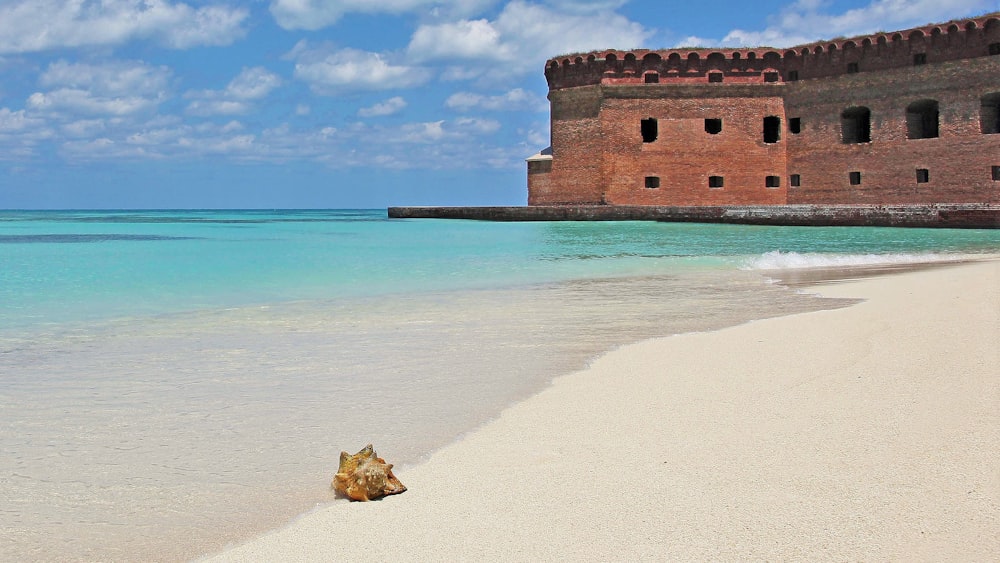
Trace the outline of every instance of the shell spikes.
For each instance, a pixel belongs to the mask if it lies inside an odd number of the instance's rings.
[[[337,493],[355,501],[367,501],[394,494],[405,492],[406,488],[392,473],[393,464],[386,464],[384,459],[377,457],[372,445],[368,445],[356,454],[350,455],[345,451],[341,451],[338,473],[334,476],[331,486]]]

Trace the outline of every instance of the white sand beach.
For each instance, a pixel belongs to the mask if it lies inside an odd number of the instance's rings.
[[[626,346],[597,359],[588,369],[562,377],[541,393],[510,408],[497,419],[433,454],[425,464],[396,469],[408,492],[369,503],[336,502],[297,519],[291,525],[214,556],[211,561],[345,561],[351,559],[405,561],[546,560],[862,560],[983,561],[1000,559],[1000,261],[989,261],[817,286],[813,290],[830,297],[858,297],[866,301],[851,307],[758,321],[716,332],[674,336]],[[343,444],[352,454],[364,444]],[[375,449],[391,463],[393,452]]]

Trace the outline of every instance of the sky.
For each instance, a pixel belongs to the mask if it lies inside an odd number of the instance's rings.
[[[787,46],[836,37],[895,30],[1000,10],[1000,0],[727,0],[244,0],[0,0],[0,209],[377,208],[395,205],[523,205],[526,201],[525,158],[550,144],[544,63],[552,56],[592,50],[692,46]]]

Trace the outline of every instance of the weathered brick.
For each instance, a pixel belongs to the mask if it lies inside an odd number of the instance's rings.
[[[529,205],[648,205],[671,206],[726,205],[1000,203],[1000,181],[993,179],[993,167],[1000,166],[1000,134],[991,134],[998,124],[983,124],[1000,100],[1000,14],[995,14],[897,32],[814,43],[787,49],[701,49],[606,51],[551,59],[545,70],[550,89],[552,161],[543,168],[536,164],[528,178]],[[936,138],[907,138],[907,108],[929,100],[936,102],[939,113]],[[865,142],[844,143],[844,113],[869,115]],[[764,142],[764,118],[780,119],[780,139]],[[643,141],[641,121],[655,119],[656,140]],[[706,131],[706,120],[721,120],[721,132]],[[788,126],[793,117],[801,128],[794,134]],[[860,173],[860,184],[851,184],[851,173]],[[769,176],[776,177],[777,186],[767,186]],[[709,187],[712,177],[723,186]],[[792,174],[800,183],[790,187]]]

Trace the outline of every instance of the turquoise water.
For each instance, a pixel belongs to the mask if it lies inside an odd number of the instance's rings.
[[[561,375],[579,369],[601,352],[643,338],[722,327],[757,318],[842,306],[770,283],[774,269],[938,261],[1000,252],[1000,231],[796,228],[650,223],[499,223],[386,219],[384,211],[161,211],[153,212],[0,212],[0,544],[10,560],[184,560],[276,527],[317,504],[337,501],[328,489],[340,450],[357,450],[369,442],[396,467],[404,484],[406,468]]]
[[[823,264],[822,256],[847,256],[848,263],[870,253],[889,260],[920,253],[992,252],[1000,243],[997,231],[850,228],[784,228],[632,222],[622,223],[483,223],[427,220],[395,221],[386,219],[384,211],[182,211],[147,212],[0,212],[0,326],[4,329],[219,307],[308,299],[349,298],[401,292],[501,287],[581,278],[667,272],[674,268],[739,266],[755,259],[774,266]]]

